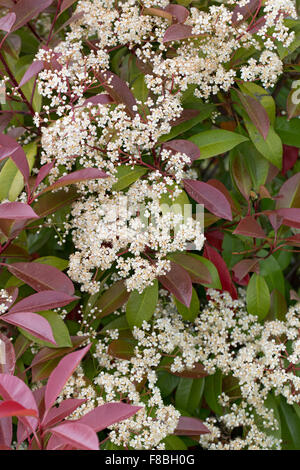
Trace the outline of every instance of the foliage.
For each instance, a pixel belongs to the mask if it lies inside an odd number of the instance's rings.
[[[299,275],[300,219],[300,120],[299,3],[291,0],[170,1],[42,0],[0,0],[0,397],[0,448],[109,450],[114,449],[299,449],[300,291]]]

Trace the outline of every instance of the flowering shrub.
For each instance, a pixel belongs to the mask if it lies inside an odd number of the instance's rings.
[[[0,318],[0,447],[4,449],[176,449],[300,449],[300,294],[298,253],[300,244],[300,138],[299,59],[300,25],[297,13],[298,2],[291,0],[118,0],[0,0]]]

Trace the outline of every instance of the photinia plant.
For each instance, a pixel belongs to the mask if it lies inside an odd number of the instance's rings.
[[[128,418],[137,412],[141,408],[122,403],[108,403],[98,407],[78,420],[65,420],[81,404],[86,400],[66,399],[58,407],[54,406],[57,397],[70,376],[90,347],[89,346],[64,357],[53,371],[48,381],[47,386],[32,392],[21,379],[9,374],[0,374],[0,392],[3,399],[0,405],[0,444],[2,449],[10,450],[12,438],[12,416],[17,416],[19,421],[18,428],[18,446],[26,439],[29,439],[29,449],[50,450],[70,450],[74,449],[91,450],[99,450],[99,445],[97,433],[115,423]]]
[[[300,215],[300,169],[299,0],[126,0],[110,2],[103,0],[0,0],[0,398],[0,448],[113,450],[136,449],[299,449],[300,291],[299,277]]]

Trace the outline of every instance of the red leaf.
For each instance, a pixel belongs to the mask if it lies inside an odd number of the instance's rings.
[[[47,341],[55,345],[56,345],[55,339],[54,339],[51,327],[46,319],[40,315],[30,312],[26,312],[22,312],[12,313],[6,314],[1,316],[1,319],[12,325],[22,328],[43,341]]]
[[[167,142],[162,145],[162,148],[169,150],[170,150],[174,153],[178,153],[177,152],[185,154],[190,158],[191,162],[191,163],[199,158],[200,158],[200,151],[197,145],[189,141],[181,139],[177,139],[179,140],[175,140]]]
[[[189,436],[187,435],[194,436],[199,435],[206,434],[210,433],[209,429],[204,425],[202,421],[197,418],[181,416],[179,420],[178,424],[174,432],[175,435],[184,435]]]
[[[177,372],[179,371],[174,372],[169,369],[171,368],[166,367],[167,371],[171,374],[180,377],[197,379],[205,377],[208,375],[204,367],[201,363],[197,363],[192,369],[184,369],[183,371]]]
[[[64,176],[59,179],[54,183],[43,190],[42,193],[56,189],[76,183],[86,180],[96,179],[101,178],[106,178],[109,176],[104,172],[96,168],[87,168],[85,169],[79,170],[68,174]]]
[[[57,426],[50,431],[59,438],[61,442],[70,445],[76,449],[89,450],[99,450],[99,445],[98,438],[96,433],[93,429],[86,425],[78,422],[72,422],[70,421]]]
[[[63,12],[74,4],[77,0],[63,0],[60,8],[60,12],[59,15],[63,13]]]
[[[134,344],[131,342],[127,341],[124,339],[116,339],[118,340],[113,340],[109,345],[108,350],[108,354],[116,358],[129,360],[134,354]]]
[[[13,375],[14,373],[16,360],[14,347],[12,343],[9,338],[7,338],[4,334],[0,333],[0,373],[4,373],[6,374]]]
[[[24,203],[18,202],[8,202],[6,203],[0,204],[0,219],[14,220],[18,220],[35,219],[39,217],[33,210],[30,206]]]
[[[0,449],[2,449],[2,446],[8,446],[10,447],[12,439],[12,419],[11,417],[7,417],[5,418],[1,418],[0,421]]]
[[[118,403],[107,403],[94,409],[80,418],[79,423],[85,424],[89,426],[96,432],[103,430],[115,423],[122,421],[129,418],[139,411],[142,407],[138,406],[134,406],[120,402]]]
[[[232,215],[230,205],[228,201],[221,191],[220,191],[209,184],[195,180],[183,180],[185,189],[192,198],[197,202],[204,205],[205,208],[218,217],[223,218],[227,220],[232,220]]]
[[[82,106],[86,106],[87,104],[91,103],[94,105],[100,104],[103,105],[110,104],[114,102],[112,98],[107,94],[99,94],[86,99],[83,104]]]
[[[266,18],[263,16],[262,16],[253,24],[248,28],[248,32],[251,34],[255,34],[256,33],[264,26],[266,22]]]
[[[8,417],[13,416],[33,416],[37,417],[38,415],[36,410],[32,409],[27,409],[19,403],[15,401],[11,400],[7,400],[0,403],[0,418]]]
[[[8,13],[7,15],[3,16],[0,20],[0,30],[7,31],[5,32],[10,32],[12,27],[14,24],[16,20],[16,16],[15,13]]]
[[[260,0],[250,0],[245,4],[247,5],[241,6],[243,7],[237,5],[234,9],[232,16],[232,22],[235,26],[236,25],[243,21],[247,20],[257,9],[260,3]],[[241,15],[243,17],[240,19]]]
[[[11,137],[7,135],[0,133],[0,162],[4,158],[10,156],[22,174],[24,178],[25,182],[28,182],[30,172],[28,163],[25,152],[19,144]]]
[[[7,127],[11,120],[13,116],[13,113],[11,112],[7,112],[4,114],[0,115],[0,132],[2,133],[3,129],[4,131],[6,127]]]
[[[273,228],[276,233],[282,224],[283,222],[283,217],[280,216],[275,213],[272,213],[268,215],[268,217]]]
[[[55,163],[55,161],[53,161],[51,162],[46,164],[41,167],[38,174],[36,178],[34,189],[40,184],[49,173],[53,167]]]
[[[189,16],[189,12],[184,6],[180,5],[172,4],[170,4],[166,6],[164,10],[171,14],[174,20],[175,20],[179,23],[184,23]]]
[[[214,247],[218,250],[222,250],[222,246],[224,237],[224,233],[217,229],[215,229],[205,232],[205,237],[208,243]]]
[[[206,243],[203,256],[210,260],[214,264],[218,271],[223,290],[228,291],[233,299],[238,299],[236,288],[232,282],[231,277],[229,271],[225,262],[218,252],[207,244]]]
[[[33,77],[39,73],[44,69],[44,62],[40,60],[37,60],[32,63],[27,70],[21,80],[19,87],[21,87],[25,84]]]
[[[188,25],[181,24],[177,23],[179,24],[174,24],[167,28],[163,38],[163,42],[177,41],[185,39],[192,37],[192,26]]]
[[[19,0],[17,4],[10,10],[16,14],[16,21],[11,31],[15,31],[20,28],[27,23],[33,18],[43,11],[49,6],[50,6],[53,0]]]
[[[176,253],[169,256],[170,259],[178,265],[185,269],[189,275],[191,279],[192,283],[207,284],[211,284],[212,280],[209,269],[207,267],[202,261],[201,258],[195,258],[187,253],[188,254],[182,253]]]
[[[259,275],[259,268],[258,264],[259,260],[255,258],[253,259],[246,259],[242,260],[235,265],[232,269],[237,279],[240,281],[250,272],[255,272]]]
[[[163,276],[159,276],[158,279],[165,288],[170,292],[182,303],[187,307],[189,307],[191,302],[192,292],[192,282],[190,277],[188,273],[182,267],[175,263],[171,261],[171,270],[167,274]]]
[[[39,291],[51,290],[63,292],[71,296],[74,294],[74,288],[73,284],[67,276],[56,268],[56,267],[44,264],[33,262],[31,263],[21,262],[7,265],[7,268],[12,274],[33,288],[34,290]]]
[[[17,377],[11,375],[5,374],[0,374],[0,394],[4,400],[11,400],[16,401],[21,404],[25,408],[34,410],[38,414],[37,406],[33,395],[31,391],[23,381]],[[38,420],[34,417],[24,417],[23,422],[25,424],[30,428],[35,429],[37,425]]]
[[[270,127],[270,121],[267,112],[260,102],[254,98],[245,94],[243,94],[237,90],[238,95],[243,106],[250,118],[252,122],[257,129],[265,140],[268,135]]]
[[[169,122],[172,127],[183,123],[199,115],[199,111],[195,109],[184,109],[179,117]]]
[[[34,205],[34,209],[40,217],[44,217],[55,212],[61,208],[72,203],[78,196],[78,194],[75,188],[71,187],[67,192],[64,188],[56,192],[49,192],[41,196],[38,200]]]
[[[233,234],[237,234],[255,238],[266,238],[266,235],[264,231],[256,220],[254,216],[246,216],[246,217],[242,219],[234,231]]]
[[[47,419],[44,421],[43,426],[46,429],[56,424],[61,421],[68,416],[86,401],[86,399],[68,399],[60,403],[58,407],[54,407],[50,409],[47,415]]]
[[[10,309],[10,313],[25,311],[39,312],[40,311],[47,310],[64,306],[68,304],[77,299],[77,297],[73,297],[63,292],[50,290],[48,291],[42,291],[35,294],[29,296],[23,299],[16,304]]]
[[[47,444],[47,450],[63,450],[65,447],[65,443],[61,440],[59,436],[52,434]]]
[[[282,185],[278,195],[277,203],[276,204],[276,209],[286,208],[293,207],[300,207],[300,171],[290,178]]]
[[[283,147],[283,166],[282,173],[283,175],[288,171],[293,168],[293,167],[297,161],[299,154],[299,150],[297,147],[289,146],[284,144]]]
[[[128,113],[131,117],[135,116],[137,111],[133,109],[137,104],[133,94],[126,83],[115,74],[109,71],[105,71],[105,72],[99,75],[102,85],[113,99],[116,102],[125,104]]]
[[[283,224],[291,227],[300,228],[300,208],[287,208],[285,209],[279,209],[275,212],[281,217],[283,217]]]
[[[66,383],[83,358],[90,348],[91,344],[80,350],[70,353],[61,360],[58,365],[49,377],[45,393],[45,405],[46,411],[50,409]]]
[[[231,207],[231,209],[236,211],[237,210],[233,200],[228,190],[224,184],[220,181],[215,179],[211,179],[206,182],[221,192],[225,197],[229,203]]]

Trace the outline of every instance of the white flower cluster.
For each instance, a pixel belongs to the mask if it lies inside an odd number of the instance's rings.
[[[157,223],[161,208],[154,202],[172,186],[173,198],[180,193],[182,179],[188,177],[191,160],[184,152],[174,152],[162,147],[159,139],[170,131],[175,122],[180,122],[183,111],[182,102],[184,91],[205,99],[221,90],[228,91],[239,75],[245,80],[261,80],[265,86],[273,85],[282,70],[282,63],[277,54],[277,44],[288,47],[295,35],[284,24],[285,16],[296,16],[293,2],[289,0],[266,0],[263,6],[264,20],[254,29],[242,17],[233,22],[233,7],[247,5],[245,1],[228,1],[228,5],[210,6],[207,11],[191,7],[183,25],[174,23],[171,27],[180,30],[179,36],[169,41],[170,16],[161,13],[168,4],[166,0],[141,2],[137,0],[114,2],[107,0],[80,0],[76,10],[77,19],[71,24],[65,40],[52,49],[41,48],[36,57],[46,64],[38,79],[39,92],[49,101],[35,117],[36,126],[42,125],[42,163],[55,162],[49,176],[49,183],[77,168],[97,168],[105,171],[109,177],[76,184],[83,197],[72,210],[74,218],[66,228],[73,229],[76,253],[72,254],[69,273],[73,280],[81,282],[83,290],[95,292],[99,286],[93,278],[97,270],[107,269],[115,263],[119,275],[126,278],[127,288],[142,291],[156,276],[166,273],[169,263],[164,258],[168,252],[183,250],[186,243],[193,241],[200,250],[204,239],[191,219],[171,238],[173,225],[179,224],[171,210]],[[151,219],[157,221],[140,234],[137,230],[141,223],[140,218],[131,216],[125,234],[122,217],[113,225],[108,219],[114,216],[114,207],[124,197],[124,188],[114,191],[119,166],[146,169],[139,181],[128,190],[128,198],[134,207],[143,200]],[[235,62],[235,53],[242,48],[249,52],[249,62]],[[107,92],[95,96],[101,84]],[[122,67],[122,59],[126,64],[127,73]],[[182,39],[182,29],[188,33]],[[112,76],[109,67],[118,74]]]
[[[94,380],[95,384],[100,386],[101,396],[97,398],[98,403],[123,399],[144,407],[136,416],[113,426],[114,431],[110,436],[114,444],[147,449],[160,447],[164,438],[174,432],[179,415],[173,406],[164,404],[157,383],[157,371],[164,359],[171,358],[171,363],[167,367],[171,373],[179,374],[187,370],[191,370],[201,362],[209,376],[219,370],[233,386],[234,393],[222,393],[219,398],[219,402],[223,409],[223,414],[217,418],[208,418],[205,422],[212,434],[202,436],[200,442],[207,449],[265,449],[280,448],[280,440],[275,436],[278,425],[271,406],[269,406],[270,394],[283,396],[289,404],[299,402],[300,380],[296,373],[300,359],[300,305],[290,308],[286,316],[286,321],[270,321],[262,325],[255,316],[249,315],[246,310],[242,290],[240,300],[232,300],[229,294],[208,290],[209,302],[193,323],[184,322],[169,297],[164,297],[165,291],[160,292],[160,298],[152,323],[144,322],[141,328],[134,328],[132,332],[135,343],[132,358],[122,359],[115,356],[110,348],[111,341],[118,339],[118,330],[107,330],[104,336],[97,341],[95,356],[99,362],[100,374]],[[243,436],[232,437],[232,430],[243,427]],[[166,420],[166,414],[170,419]]]
[[[168,204],[163,205],[158,198],[159,190],[159,184],[149,185],[147,180],[139,180],[131,186],[126,195],[120,192],[112,196],[92,196],[83,201],[76,204],[73,210],[73,223],[76,227],[73,233],[73,239],[76,251],[70,258],[69,274],[72,279],[81,283],[83,289],[95,294],[99,289],[99,282],[93,280],[94,269],[102,271],[108,269],[115,263],[118,275],[126,279],[126,284],[129,291],[136,289],[140,292],[158,276],[163,275],[170,269],[170,263],[165,257],[169,252],[182,251],[186,248],[187,242],[193,242],[196,249],[201,250],[204,242],[204,238],[200,221],[194,220],[192,215],[182,214],[178,206],[178,212],[170,210]]]
[[[0,289],[0,315],[5,313],[7,310],[9,305],[12,303],[13,299],[7,291],[8,290],[2,289]]]

